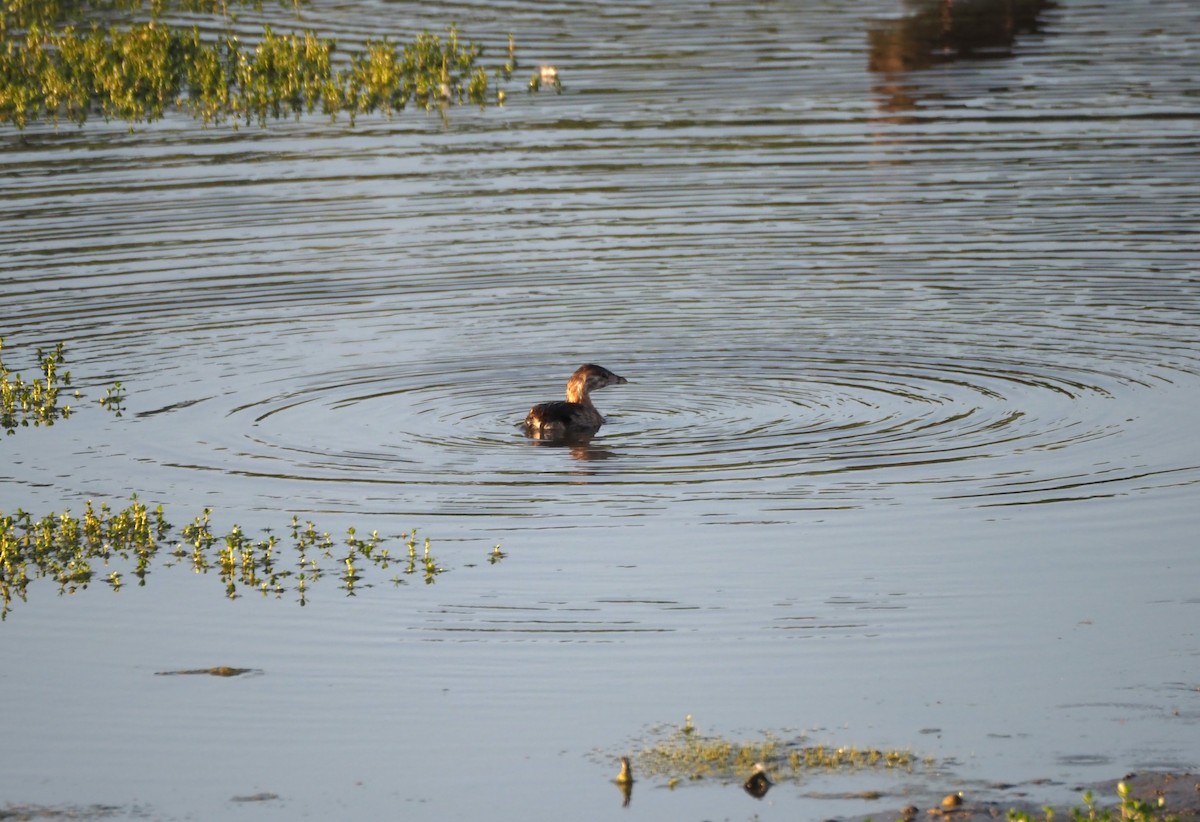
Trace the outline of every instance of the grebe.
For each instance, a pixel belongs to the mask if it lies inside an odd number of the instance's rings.
[[[556,401],[537,404],[530,409],[524,421],[524,425],[528,434],[536,439],[558,439],[593,435],[605,421],[591,401],[590,392],[612,385],[627,384],[628,380],[598,365],[585,364],[572,374],[566,386],[566,401]]]

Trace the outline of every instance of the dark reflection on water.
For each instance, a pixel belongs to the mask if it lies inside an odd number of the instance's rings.
[[[617,455],[610,446],[599,444],[594,444],[595,435],[580,435],[557,441],[548,441],[532,439],[528,439],[528,444],[533,447],[565,450],[573,459],[585,462],[605,460]]]
[[[943,62],[1011,56],[1018,36],[1040,32],[1042,15],[1048,10],[1057,8],[1057,4],[1048,0],[907,0],[908,13],[900,18],[875,22],[868,33],[870,51],[869,70],[877,72],[901,72],[924,68]]]
[[[869,70],[875,73],[873,89],[881,110],[891,115],[893,123],[907,122],[895,116],[921,108],[924,98],[941,93],[923,89],[907,75],[911,72],[950,62],[1012,57],[1018,38],[1041,34],[1044,14],[1059,8],[1052,0],[910,0],[905,4],[908,13],[901,17],[875,21],[868,30]]]

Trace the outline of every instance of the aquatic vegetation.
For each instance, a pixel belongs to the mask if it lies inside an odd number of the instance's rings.
[[[223,584],[226,597],[238,598],[243,589],[280,597],[292,590],[304,606],[311,587],[326,576],[336,576],[340,588],[350,595],[366,584],[364,573],[369,566],[383,571],[394,566],[400,572],[390,581],[401,585],[407,576],[418,576],[430,585],[445,569],[433,555],[428,538],[419,552],[416,530],[400,535],[407,548],[406,556],[391,556],[377,532],[362,540],[351,527],[341,542],[309,522],[303,524],[293,516],[288,545],[272,534],[254,540],[236,524],[222,536],[212,530],[209,508],[179,531],[180,541],[167,540],[175,531],[165,518],[161,506],[151,510],[135,496],[128,507],[115,512],[103,503],[97,509],[89,499],[80,518],[66,511],[36,519],[20,509],[11,515],[0,513],[0,618],[6,618],[15,599],[25,601],[31,579],[48,578],[58,583],[60,593],[74,593],[100,578],[117,592],[124,584],[120,570],[106,570],[119,562],[144,586],[155,559],[161,556],[164,568],[183,565],[202,575],[213,572]]]
[[[1115,822],[1120,819],[1124,822],[1180,822],[1182,817],[1167,812],[1164,799],[1160,796],[1156,802],[1151,802],[1134,797],[1125,781],[1117,784],[1117,791],[1120,802],[1115,808],[1097,809],[1092,791],[1087,791],[1082,795],[1083,808],[1073,807],[1067,812],[1072,822]],[[1054,808],[1046,807],[1040,816],[1013,809],[1008,811],[1006,818],[1011,822],[1052,822],[1056,815]]]
[[[0,425],[10,436],[20,427],[52,426],[57,420],[69,418],[73,412],[71,405],[59,405],[60,391],[71,387],[71,373],[60,368],[65,362],[65,343],[59,342],[51,353],[38,348],[36,354],[42,377],[26,383],[19,373],[12,373],[3,362],[3,337],[0,337]],[[122,414],[125,394],[122,384],[118,382],[106,390],[106,397],[99,399],[100,405],[118,416]],[[82,397],[76,390],[73,395],[76,400]]]
[[[112,386],[106,389],[106,394],[98,402],[102,407],[112,412],[119,418],[123,415],[125,395],[125,390],[121,382],[118,381]]]
[[[0,355],[0,424],[10,436],[21,426],[49,426],[59,419],[68,419],[73,411],[69,405],[59,406],[59,393],[64,388],[69,388],[71,384],[70,371],[61,371],[60,366],[65,362],[64,343],[59,342],[53,351],[48,353],[39,348],[36,354],[43,377],[26,384],[19,373],[15,374],[9,371]],[[0,336],[0,354],[3,350],[3,338]]]
[[[58,582],[60,593],[73,593],[80,588],[86,588],[95,576],[94,563],[106,565],[116,557],[134,561],[133,574],[144,584],[150,561],[170,527],[163,518],[161,507],[152,512],[135,498],[127,508],[114,513],[105,504],[96,510],[89,500],[82,517],[74,517],[69,512],[48,515],[36,520],[26,512],[19,510],[13,515],[0,514],[0,618],[6,618],[14,596],[24,601],[31,577],[48,577]],[[108,581],[115,590],[121,586],[119,575],[109,574]]]
[[[486,108],[491,78],[508,81],[517,64],[515,42],[509,35],[507,62],[490,68],[482,64],[483,46],[460,40],[457,28],[451,24],[444,36],[423,31],[401,46],[388,39],[366,42],[364,49],[338,55],[336,42],[310,30],[279,34],[266,25],[255,43],[245,44],[229,30],[218,38],[203,37],[198,28],[183,29],[162,23],[163,0],[151,0],[150,19],[121,26],[59,26],[60,21],[91,8],[143,11],[141,0],[63,4],[15,0],[0,26],[0,120],[22,128],[33,122],[66,120],[82,125],[92,113],[131,124],[160,120],[169,109],[182,109],[206,124],[266,122],[320,111],[332,120],[345,113],[353,124],[358,115],[376,112],[389,116],[411,105],[428,111],[466,102]],[[227,4],[213,0],[196,0],[201,10],[228,12]]]
[[[681,780],[715,779],[740,783],[753,773],[757,764],[762,763],[772,782],[796,780],[813,771],[854,770],[881,768],[911,769],[921,762],[913,752],[906,750],[888,750],[803,744],[803,739],[786,740],[770,733],[757,740],[733,740],[720,736],[700,734],[695,728],[690,714],[683,725],[655,730],[657,738],[636,754],[635,759],[639,773],[667,780],[672,785]]]
[[[47,28],[66,22],[80,21],[90,14],[111,15],[115,13],[138,14],[149,14],[154,20],[173,10],[192,13],[218,15],[229,19],[232,5],[262,9],[262,0],[165,0],[7,0],[0,12],[0,37],[36,26]],[[298,9],[299,0],[288,4]]]
[[[397,558],[381,545],[384,540],[374,530],[366,541],[357,537],[355,528],[349,528],[341,549],[329,533],[319,531],[312,522],[302,523],[294,516],[291,523],[291,557],[283,564],[279,539],[273,535],[253,541],[236,524],[224,537],[218,537],[210,528],[211,508],[182,529],[183,541],[171,553],[177,561],[190,562],[194,571],[204,574],[214,569],[225,585],[226,596],[233,598],[239,596],[239,586],[280,597],[293,585],[301,605],[306,604],[310,588],[331,572],[328,563],[332,562],[342,589],[352,596],[356,588],[365,584],[360,569],[371,566],[384,570],[396,565],[404,575],[419,575],[430,585],[444,570],[432,556],[430,540],[425,539],[423,556],[418,560],[416,553],[416,530],[401,535],[408,549],[407,558]],[[405,581],[397,576],[390,580],[396,585]]]

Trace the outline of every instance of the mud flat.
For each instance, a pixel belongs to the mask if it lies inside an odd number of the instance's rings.
[[[1129,774],[1122,778],[1079,787],[1080,796],[1090,791],[1096,816],[1091,816],[1083,800],[1069,806],[1057,807],[1040,804],[1030,798],[1033,791],[1029,785],[1008,785],[992,786],[986,799],[973,800],[969,792],[948,794],[943,798],[934,798],[885,812],[856,817],[855,820],[896,820],[941,819],[957,822],[976,822],[1009,818],[1010,811],[1016,811],[1016,819],[1048,820],[1047,807],[1052,808],[1054,817],[1071,819],[1073,810],[1082,811],[1084,818],[1154,820],[1200,820],[1200,773],[1147,772]],[[1127,799],[1123,805],[1118,787],[1122,782],[1128,789]]]

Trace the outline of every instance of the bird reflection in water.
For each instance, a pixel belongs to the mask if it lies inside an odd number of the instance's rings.
[[[604,460],[616,455],[609,446],[592,444],[592,435],[574,438],[555,440],[529,440],[530,444],[540,447],[565,448],[573,459],[585,462],[592,462]]]
[[[887,78],[875,84],[881,107],[890,112],[909,111],[919,106],[913,85],[903,81],[898,75],[953,61],[1012,57],[1018,35],[1034,34],[1041,30],[1041,14],[1055,6],[1052,0],[905,0],[904,5],[910,12],[902,18],[876,21],[868,31],[870,71]]]

